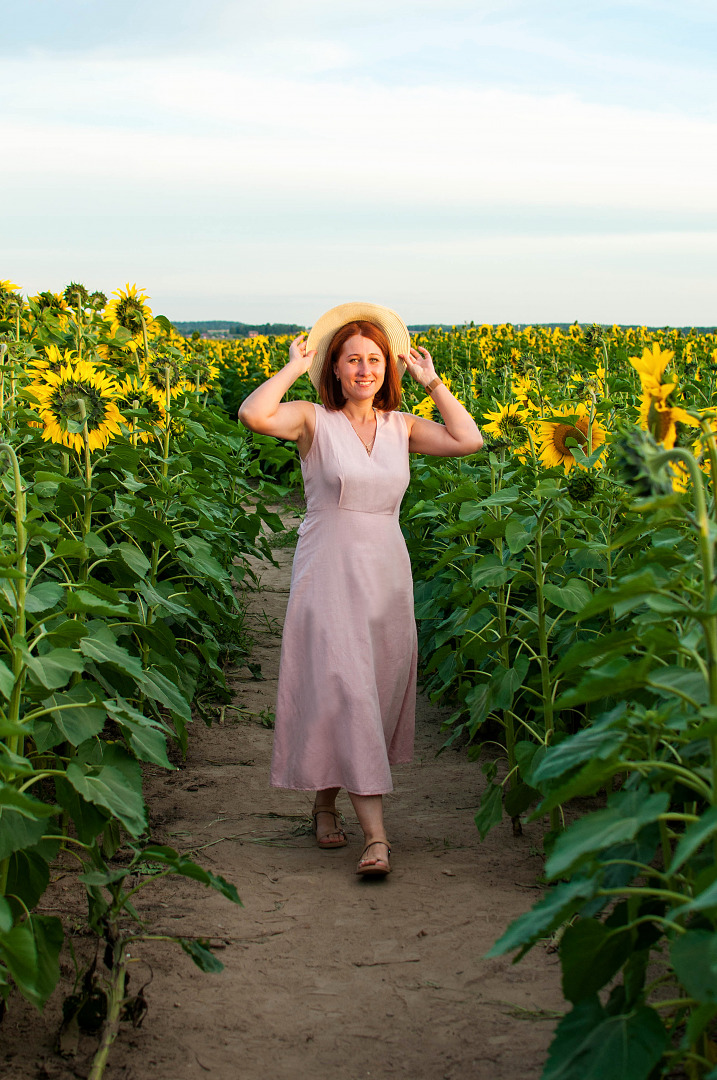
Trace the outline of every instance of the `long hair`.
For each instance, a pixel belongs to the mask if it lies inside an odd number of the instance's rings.
[[[345,342],[354,336],[358,335],[373,341],[380,349],[386,361],[384,381],[374,397],[374,406],[381,411],[392,411],[398,408],[401,400],[400,380],[398,374],[395,358],[391,356],[388,339],[383,330],[373,323],[363,320],[359,320],[345,325],[336,332],[330,344],[325,357],[319,385],[319,393],[324,406],[330,410],[341,410],[347,402],[339,381],[334,374],[334,364],[338,359]]]

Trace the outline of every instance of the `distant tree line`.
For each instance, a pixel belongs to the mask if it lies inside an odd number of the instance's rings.
[[[252,333],[268,336],[269,335],[297,334],[306,328],[294,323],[290,324],[278,323],[249,324],[224,320],[206,320],[204,321],[175,321],[173,324],[179,333],[186,337],[190,337],[194,333],[240,338],[247,337]],[[439,328],[449,332],[454,326],[476,325],[472,322],[460,324],[412,324],[408,326],[409,331],[416,333]],[[538,323],[512,323],[518,328],[529,325],[566,330],[576,322],[548,322]],[[676,328],[687,334],[691,329],[699,333],[709,333],[717,331],[717,327],[686,327]],[[637,328],[638,324],[620,324],[621,330],[630,327]],[[609,325],[601,324],[580,323],[581,328],[593,325]],[[663,328],[651,326],[646,328],[652,331]]]

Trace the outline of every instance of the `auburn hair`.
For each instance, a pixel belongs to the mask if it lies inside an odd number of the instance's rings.
[[[335,377],[334,366],[346,341],[358,335],[373,341],[383,353],[386,362],[384,381],[374,397],[374,406],[381,411],[392,411],[397,409],[401,401],[401,388],[395,359],[391,354],[388,338],[379,326],[364,320],[358,320],[345,325],[336,332],[330,344],[325,357],[319,384],[319,392],[323,405],[330,410],[341,410],[347,402],[339,380]]]

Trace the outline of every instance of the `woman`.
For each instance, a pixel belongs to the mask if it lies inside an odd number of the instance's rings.
[[[415,704],[416,642],[410,562],[398,521],[399,506],[409,480],[408,453],[456,457],[477,452],[484,442],[472,417],[436,375],[428,350],[412,348],[406,324],[390,309],[367,303],[351,303],[329,310],[312,329],[306,342],[302,334],[291,343],[288,364],[249,395],[239,410],[240,421],[251,430],[298,443],[308,511],[299,531],[282,644],[271,781],[273,786],[316,791],[313,813],[317,845],[328,850],[348,843],[334,802],[341,787],[346,787],[364,834],[364,847],[356,873],[364,876],[390,873],[390,850],[383,822],[382,795],[392,790],[390,765],[412,760]],[[405,369],[431,396],[445,424],[398,411],[401,378]],[[306,371],[319,391],[323,406],[300,400],[282,403],[283,396]]]

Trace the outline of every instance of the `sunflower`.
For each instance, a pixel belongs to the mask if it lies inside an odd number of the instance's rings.
[[[647,382],[658,385],[662,384],[662,377],[666,368],[674,356],[674,352],[670,350],[664,350],[655,342],[649,349],[644,347],[641,358],[630,357],[630,363],[639,375],[644,389]]]
[[[141,379],[135,374],[127,374],[117,384],[117,403],[122,410],[142,409],[148,413],[148,417],[133,417],[123,416],[123,423],[129,434],[138,442],[147,443],[157,434],[153,429],[166,427],[166,411],[162,402],[158,402],[152,391],[151,384],[147,378]]]
[[[539,455],[544,464],[548,467],[563,465],[567,473],[576,463],[572,448],[568,443],[572,441],[583,448],[588,455],[605,442],[606,433],[597,420],[593,418],[591,434],[591,444],[588,448],[588,430],[590,426],[590,413],[584,404],[580,403],[573,408],[566,406],[556,413],[552,419],[540,421],[538,425],[539,443]]]
[[[20,287],[7,280],[0,280],[0,319],[6,319],[15,318],[22,306],[22,297],[15,291]]]
[[[160,356],[150,363],[143,362],[139,365],[141,378],[146,382],[149,395],[162,407],[166,407],[167,368],[168,369],[170,398],[175,399],[181,393],[188,389],[193,389],[193,384],[188,384],[180,357]]]
[[[530,453],[529,428],[528,424],[531,417],[530,411],[518,403],[510,403],[499,407],[497,411],[492,412],[488,411],[484,412],[484,418],[491,422],[481,425],[484,434],[495,436],[500,443],[507,444],[517,456],[523,459]]]
[[[149,329],[152,322],[152,310],[146,303],[149,297],[143,292],[138,291],[136,284],[132,285],[127,283],[126,290],[118,289],[112,295],[118,298],[107,303],[104,314],[105,319],[109,320],[112,335],[121,327],[132,335],[132,339],[127,344],[129,348],[136,349],[138,342],[143,338],[143,328]]]
[[[657,442],[667,449],[674,448],[678,433],[677,424],[685,424],[691,427],[698,427],[699,423],[683,409],[669,404],[667,400],[676,384],[658,384],[649,379],[643,386],[643,392],[640,404],[640,425],[643,430],[650,431]]]
[[[120,433],[122,418],[116,403],[118,386],[108,376],[87,361],[74,361],[66,352],[65,362],[57,372],[49,368],[37,373],[41,380],[31,384],[28,389],[38,402],[37,409],[44,424],[43,439],[80,451],[85,448],[83,431],[69,430],[69,425],[75,427],[84,423],[80,402],[84,405],[89,451],[106,447],[111,437]]]

